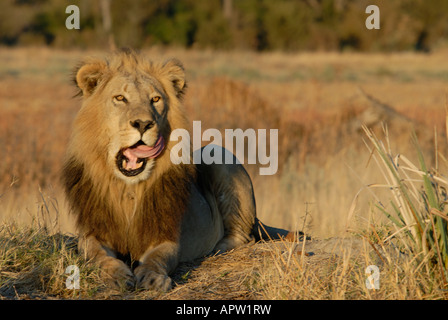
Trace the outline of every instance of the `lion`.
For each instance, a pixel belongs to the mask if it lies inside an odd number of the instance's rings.
[[[171,132],[178,128],[189,128],[182,102],[187,84],[184,67],[179,60],[172,58],[162,63],[150,61],[146,56],[131,50],[122,50],[101,58],[91,58],[80,64],[75,70],[74,81],[82,98],[82,105],[75,119],[62,171],[62,180],[71,211],[75,215],[79,238],[78,249],[87,259],[96,262],[114,285],[168,291],[173,285],[171,275],[180,262],[190,261],[215,253],[221,253],[255,240],[284,237],[290,233],[286,230],[265,226],[257,219],[254,195],[251,179],[241,164],[172,164],[169,154],[174,142],[169,140]]]

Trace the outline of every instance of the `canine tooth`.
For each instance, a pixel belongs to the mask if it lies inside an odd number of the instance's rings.
[[[136,164],[136,169],[138,169],[142,167],[143,163],[144,162],[140,162]]]
[[[125,170],[126,168],[126,162],[125,158],[122,162],[122,166]]]

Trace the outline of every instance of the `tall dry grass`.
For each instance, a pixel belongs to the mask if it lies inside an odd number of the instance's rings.
[[[427,167],[424,155],[420,147],[416,136],[413,137],[414,145],[418,158],[418,165],[413,164],[405,155],[395,155],[390,148],[389,137],[386,130],[386,138],[383,143],[370,129],[364,128],[367,136],[372,146],[371,153],[385,179],[385,184],[371,184],[368,188],[383,188],[390,191],[390,198],[377,201],[376,208],[386,216],[391,225],[389,235],[380,241],[385,244],[392,240],[402,251],[412,257],[413,266],[415,270],[422,269],[429,279],[440,282],[442,288],[448,288],[448,216],[446,208],[447,198],[446,188],[448,184],[448,178],[439,172],[437,167],[432,169]],[[440,152],[436,148],[436,153]]]

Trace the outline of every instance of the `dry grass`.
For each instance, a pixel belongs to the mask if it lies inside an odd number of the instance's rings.
[[[152,291],[130,291],[110,289],[98,269],[84,260],[76,252],[76,238],[59,234],[49,235],[45,230],[37,228],[20,228],[14,225],[1,227],[0,234],[0,297],[4,299],[113,299],[232,300],[261,299],[265,300],[326,299],[338,300],[347,299],[444,299],[446,294],[441,278],[435,278],[430,274],[436,270],[423,271],[415,267],[412,259],[389,247],[384,250],[377,244],[374,251],[367,240],[349,238],[343,239],[313,240],[306,243],[289,243],[284,242],[251,244],[241,247],[219,256],[209,257],[180,265],[173,276],[176,286],[166,294]],[[65,269],[71,265],[76,265],[80,271],[80,286],[79,290],[67,289],[65,282],[68,276]],[[371,275],[365,271],[368,265],[377,265],[379,269],[379,288],[375,290],[366,288],[366,279]],[[304,248],[307,255],[299,254]]]
[[[148,53],[157,60],[173,55],[184,61],[190,82],[185,104],[191,121],[202,120],[202,128],[246,128],[279,129],[279,172],[273,176],[259,176],[257,166],[247,166],[255,186],[258,215],[266,224],[292,229],[303,229],[317,239],[346,235],[347,219],[355,196],[365,185],[378,182],[381,178],[378,170],[367,165],[371,156],[365,147],[360,122],[372,107],[372,102],[359,93],[358,87],[407,116],[410,122],[388,117],[392,149],[415,160],[417,155],[410,141],[411,125],[417,126],[424,155],[434,161],[434,127],[437,131],[440,156],[447,155],[444,131],[447,67],[444,52],[428,55],[409,54],[373,55],[351,54],[305,54],[296,55],[150,49]],[[328,253],[305,257],[291,253],[293,249],[260,245],[245,247],[223,256],[210,258],[180,267],[174,278],[179,284],[172,292],[162,296],[152,293],[109,292],[101,280],[98,271],[76,255],[73,245],[75,238],[59,235],[74,231],[58,181],[60,168],[72,121],[79,106],[69,79],[72,66],[80,59],[95,52],[69,52],[38,49],[0,49],[0,144],[2,148],[0,167],[0,217],[4,224],[0,232],[0,295],[8,298],[43,297],[143,298],[314,299],[398,299],[443,298],[443,283],[420,270],[407,260],[387,263],[381,271],[382,288],[377,292],[365,288],[365,266],[371,263],[371,254],[364,250],[351,259],[344,254],[336,256]],[[352,229],[363,230],[364,237],[372,237],[371,222],[375,219],[374,228],[387,234],[393,228],[371,211],[373,198],[369,192],[361,192],[357,198],[358,204],[351,213],[356,217],[349,221]],[[63,269],[70,264],[80,265],[85,286],[76,293],[65,290]],[[371,125],[375,130],[381,126],[378,122]],[[382,199],[388,196],[387,192],[377,195]],[[444,164],[439,162],[439,171],[443,172]]]

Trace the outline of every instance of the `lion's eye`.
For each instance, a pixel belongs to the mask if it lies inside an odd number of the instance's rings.
[[[118,96],[114,96],[114,100],[121,102],[125,102],[127,101],[125,97],[122,95],[116,95]]]
[[[156,96],[151,99],[153,103],[156,102],[157,102],[161,99],[160,96]]]

